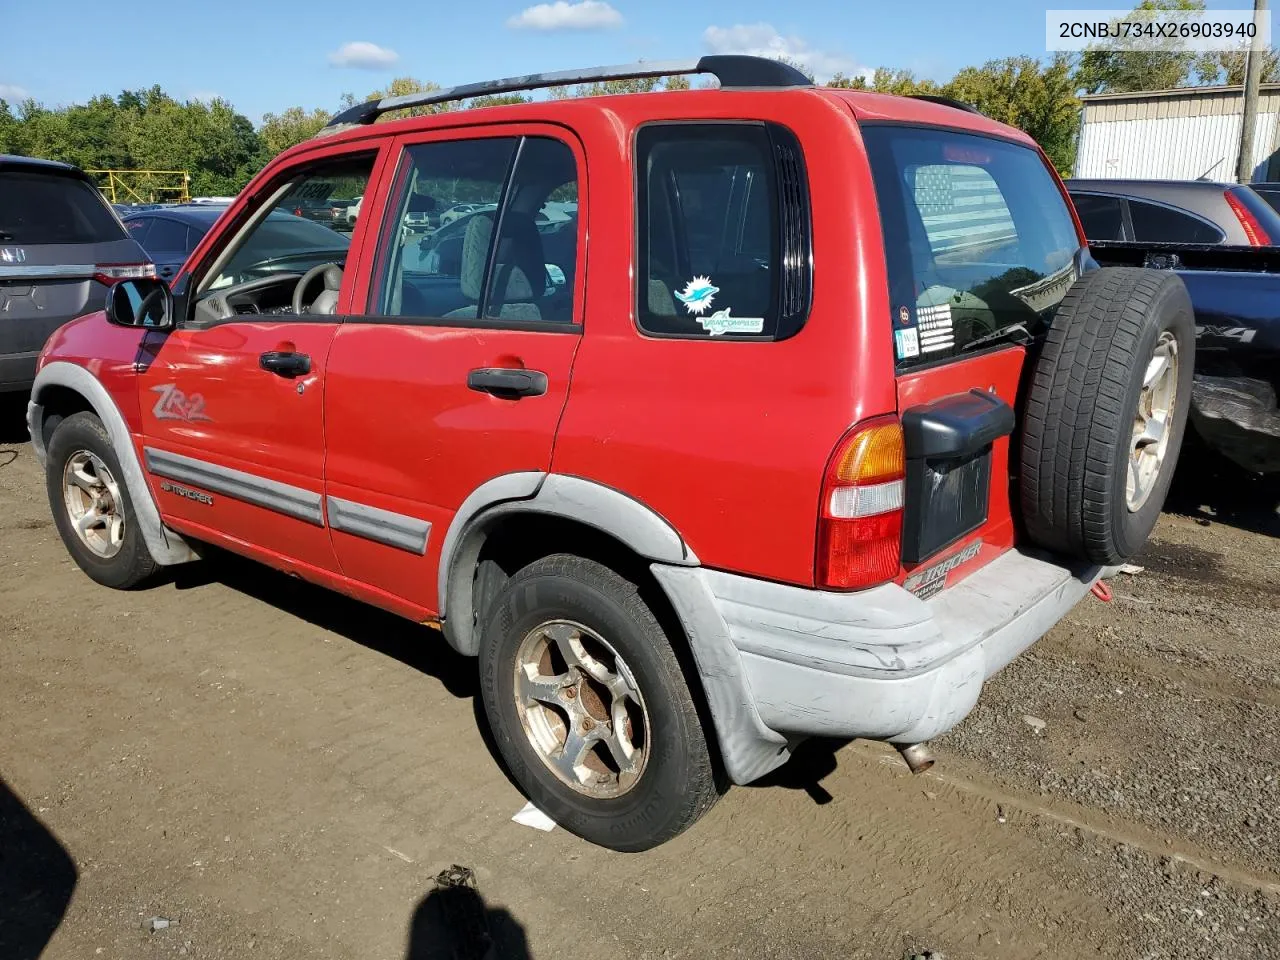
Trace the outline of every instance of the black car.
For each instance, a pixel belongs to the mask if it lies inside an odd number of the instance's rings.
[[[88,176],[76,167],[60,162],[0,154],[0,392],[27,390],[33,382],[37,357],[46,340],[62,324],[104,304],[107,287],[117,279],[153,275],[155,268],[139,244],[129,237],[117,216]]]
[[[158,210],[128,215],[124,219],[125,226],[153,259],[159,276],[168,279],[176,275],[195,247],[227,208],[225,204],[202,203],[167,207]],[[281,211],[272,211],[269,228],[256,232],[254,249],[261,259],[269,259],[276,249],[285,250],[309,245],[317,249],[346,249],[350,237],[333,228]]]

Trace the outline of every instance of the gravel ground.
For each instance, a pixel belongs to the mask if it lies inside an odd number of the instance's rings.
[[[935,745],[939,765],[915,778],[883,744],[810,744],[764,784],[732,790],[693,830],[653,852],[625,857],[592,847],[559,830],[543,834],[510,822],[523,800],[495,761],[477,705],[475,664],[448,652],[435,633],[234,558],[190,566],[150,590],[120,594],[95,587],[71,564],[54,531],[35,459],[0,423],[0,959],[266,957],[287,960],[475,957],[478,932],[488,929],[504,959],[567,957],[592,948],[633,957],[868,958],[1280,958],[1280,625],[1274,500],[1193,496],[1162,519],[1137,576],[1116,578],[1114,603],[1087,598],[1035,648],[990,683],[972,716]],[[471,868],[475,889],[442,890],[437,877],[453,863]],[[160,930],[145,928],[153,917],[180,921]]]

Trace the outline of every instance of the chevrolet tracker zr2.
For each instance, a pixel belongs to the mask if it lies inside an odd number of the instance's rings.
[[[60,328],[41,354],[28,420],[59,531],[76,562],[98,583],[126,589],[214,544],[420,622],[438,623],[452,648],[478,658],[483,705],[510,773],[537,806],[577,835],[618,850],[639,851],[670,839],[701,817],[729,785],[760,779],[807,736],[889,740],[918,767],[920,747],[967,716],[987,679],[1050,629],[1104,574],[1140,549],[1161,510],[1184,432],[1195,342],[1184,285],[1172,273],[1096,266],[1059,178],[1033,140],[960,104],[821,88],[781,63],[737,56],[523,77],[361,104],[267,166],[222,216],[172,282],[132,278],[112,287],[104,309]],[[387,111],[548,85],[693,72],[713,74],[719,88],[507,104],[372,123]],[[358,195],[352,216],[321,222],[295,213]]]

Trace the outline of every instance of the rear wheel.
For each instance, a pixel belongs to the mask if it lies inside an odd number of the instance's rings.
[[[703,815],[719,797],[709,750],[689,688],[668,640],[634,585],[603,565],[579,557],[556,555],[536,561],[515,574],[497,595],[484,630],[480,655],[483,701],[498,747],[513,777],[536,805],[563,826],[590,841],[619,851],[642,851],[675,836]]]
[[[124,481],[122,471],[104,425],[93,413],[80,412],[63,419],[48,437],[46,470],[46,485],[55,524],[67,550],[82,570],[98,583],[118,589],[135,588],[159,570],[142,537]]]
[[[1062,301],[1035,367],[1026,402],[1021,445],[1021,498],[1023,518],[1031,538],[1042,546],[1100,564],[1117,564],[1136,554],[1154,527],[1170,486],[1189,411],[1195,336],[1192,306],[1182,281],[1171,272],[1109,267],[1081,276]]]

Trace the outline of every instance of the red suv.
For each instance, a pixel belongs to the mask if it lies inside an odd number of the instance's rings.
[[[114,286],[104,310],[66,325],[45,346],[28,418],[59,530],[75,561],[100,584],[128,588],[214,544],[441,629],[454,649],[479,657],[484,705],[509,771],[537,805],[570,830],[613,849],[639,850],[669,839],[704,814],[729,782],[748,783],[780,765],[806,735],[893,741],[915,767],[928,762],[921,745],[964,718],[988,678],[1047,631],[1107,570],[1138,550],[1157,519],[1183,433],[1192,366],[1193,326],[1185,291],[1172,273],[1095,267],[1059,178],[1031,139],[960,104],[818,88],[787,65],[743,56],[702,60],[519,78],[356,105],[260,173],[202,241],[173,283],[134,279]],[[372,122],[390,110],[554,84],[682,72],[715,74],[719,89],[534,102]],[[354,233],[324,231],[292,210],[361,195]],[[451,246],[408,224],[413,215],[471,205]]]

